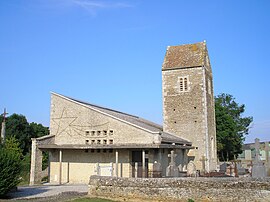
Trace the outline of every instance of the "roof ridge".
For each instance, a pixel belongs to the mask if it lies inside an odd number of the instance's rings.
[[[197,44],[206,44],[206,41],[203,41],[201,42],[190,43],[175,45],[171,45],[167,47],[172,47],[185,46]]]

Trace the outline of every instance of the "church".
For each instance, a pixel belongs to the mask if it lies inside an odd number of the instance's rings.
[[[49,155],[49,165],[46,171],[50,183],[60,184],[69,183],[88,183],[90,175],[125,177],[171,177],[166,170],[173,158],[175,165],[179,168],[179,172],[183,171],[189,162],[193,160],[197,170],[215,171],[217,163],[216,136],[212,70],[205,41],[199,43],[174,46],[168,46],[162,68],[163,119],[163,126],[144,119],[140,117],[93,104],[53,92],[51,94],[50,117],[50,135],[39,138],[32,138],[32,144],[30,186],[40,183],[43,175],[42,166],[42,152],[47,151]],[[204,160],[204,167],[201,165]]]

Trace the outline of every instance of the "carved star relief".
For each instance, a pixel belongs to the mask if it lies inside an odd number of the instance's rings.
[[[52,118],[52,121],[58,126],[57,129],[55,136],[56,135],[60,135],[65,132],[69,135],[71,136],[72,128],[71,130],[72,124],[73,123],[74,123],[78,117],[70,116],[69,117],[66,109],[67,108],[63,108],[63,110],[60,117],[54,118]]]

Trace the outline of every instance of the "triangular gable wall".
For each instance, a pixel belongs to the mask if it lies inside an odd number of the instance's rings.
[[[51,95],[51,107],[50,130],[51,134],[55,136],[55,143],[58,144],[112,144],[152,144],[154,140],[155,133],[133,125],[124,121],[108,115],[90,107],[73,101],[63,96],[53,93]]]

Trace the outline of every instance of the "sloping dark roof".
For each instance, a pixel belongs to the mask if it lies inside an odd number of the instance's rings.
[[[176,46],[169,46],[167,49],[165,57],[162,68],[162,70],[180,68],[194,67],[203,66],[205,62],[205,57],[207,53],[206,44],[206,42],[200,42],[198,43],[192,44],[188,44]]]
[[[247,144],[243,144],[242,149],[243,150],[253,150],[255,147],[255,143],[245,143]],[[264,148],[265,144],[265,142],[260,142],[260,148]]]
[[[254,143],[250,143],[246,144],[243,144],[242,147],[243,150],[249,150],[253,149],[254,145]]]
[[[104,113],[112,116],[119,119],[139,127],[149,131],[153,133],[159,133],[161,136],[161,140],[162,142],[171,143],[179,143],[184,144],[191,145],[191,142],[188,141],[175,135],[163,132],[163,127],[160,125],[142,118],[115,110],[107,108],[92,104],[69,97],[54,93],[54,94],[73,101],[90,107],[91,108],[95,109]]]

